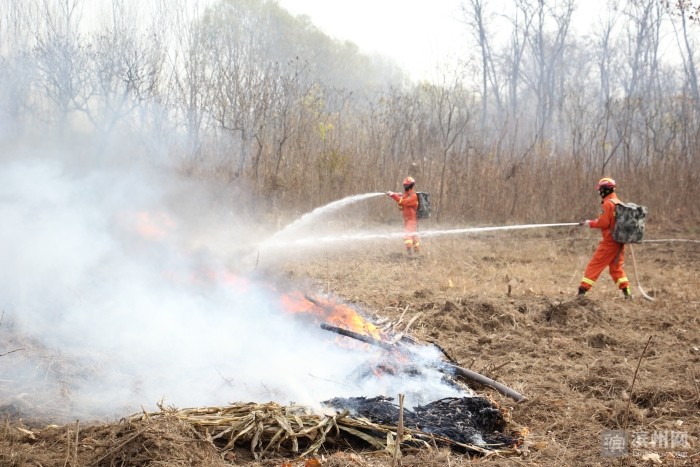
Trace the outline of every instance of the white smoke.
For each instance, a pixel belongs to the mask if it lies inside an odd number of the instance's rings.
[[[317,404],[322,400],[338,397],[408,394],[408,406],[459,393],[441,382],[437,369],[418,377],[357,378],[358,369],[369,368],[380,351],[364,344],[350,348],[339,344],[336,335],[283,310],[278,293],[266,283],[240,277],[233,279],[226,265],[232,258],[220,258],[205,249],[192,249],[190,218],[172,205],[174,181],[141,167],[104,167],[79,165],[55,154],[50,157],[8,156],[0,168],[0,264],[1,354],[17,346],[23,349],[0,358],[0,406],[7,402],[32,412],[45,410],[59,418],[122,416],[143,408],[152,409],[160,401],[180,408],[243,401]],[[231,243],[241,243],[249,236],[244,225],[231,232]],[[431,354],[420,361],[427,366],[440,359]]]

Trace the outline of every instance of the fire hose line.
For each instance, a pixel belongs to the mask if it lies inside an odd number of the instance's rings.
[[[438,230],[429,230],[421,231],[420,234],[423,238],[447,235],[498,231],[517,230],[540,228],[563,227],[580,226],[581,224],[577,222],[570,223],[532,224],[478,227],[458,229]],[[371,234],[339,235],[340,236],[308,238],[294,241],[293,243],[313,243],[315,244],[327,242],[355,240],[366,240],[378,238],[391,238],[400,236],[404,233],[383,234],[369,233]],[[640,292],[644,298],[650,301],[655,301],[642,288],[637,270],[636,261],[634,251],[630,245],[637,286]],[[700,240],[688,239],[655,239],[651,240],[643,240],[638,243],[656,243],[673,242],[700,243]],[[362,197],[376,196],[381,193],[370,193]],[[350,198],[341,201],[345,202],[350,200]]]
[[[633,264],[637,286],[640,292],[644,298],[650,301],[655,301],[655,299],[649,296],[643,289],[639,280],[639,275],[637,269],[636,260],[633,248],[631,244],[629,245],[632,258]],[[642,240],[638,243],[669,243],[673,242],[694,243],[700,243],[700,240],[686,239],[653,239],[651,240]]]
[[[635,255],[634,250],[631,244],[629,244],[629,248],[631,253],[637,286],[643,298],[653,302],[655,299],[648,295],[643,289],[640,282],[637,268]]]
[[[652,240],[642,240],[638,243],[665,243],[675,242],[696,243],[700,243],[700,240],[688,239],[654,239]]]
[[[442,230],[429,230],[420,232],[420,236],[435,236],[451,234],[487,232],[493,231],[516,230],[539,228],[554,227],[575,226],[579,226],[580,224],[576,222],[572,223],[563,223],[541,224],[534,224],[512,225],[498,226],[478,227],[458,229]]]
[[[458,229],[446,231],[428,231],[426,236],[437,235],[452,233],[480,232],[502,230],[511,230],[533,228],[571,226],[577,226],[581,224],[577,223],[560,223],[558,224],[535,224],[508,226],[486,227],[462,229]],[[649,301],[655,301],[655,299],[648,295],[644,290],[640,282],[634,250],[631,244],[629,244],[637,286],[643,298]],[[688,239],[655,239],[651,240],[643,240],[638,243],[656,243],[673,242],[700,243],[700,240]]]

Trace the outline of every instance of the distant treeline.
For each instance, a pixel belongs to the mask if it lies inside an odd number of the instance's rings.
[[[405,174],[416,177],[419,190],[431,191],[434,221],[495,223],[567,221],[595,215],[595,180],[606,174],[618,180],[621,197],[648,206],[655,220],[697,224],[700,216],[700,94],[697,77],[699,27],[692,2],[623,1],[619,8],[600,11],[601,19],[584,38],[574,35],[575,0],[512,0],[509,8],[495,12],[486,0],[463,0],[463,26],[473,39],[472,53],[458,65],[435,70],[434,81],[414,83],[386,58],[363,55],[354,44],[330,39],[304,17],[293,17],[272,0],[222,0],[202,3],[185,0],[130,1],[30,0],[0,5],[0,138],[7,144],[24,140],[89,141],[73,149],[101,163],[128,153],[130,159],[167,165],[190,177],[223,188],[233,203],[239,189],[256,196],[240,212],[271,213],[302,212],[350,194],[398,189]]]

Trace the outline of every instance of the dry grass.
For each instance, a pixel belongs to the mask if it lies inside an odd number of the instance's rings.
[[[598,241],[598,236],[576,228],[545,232],[503,233],[457,238],[425,239],[426,255],[415,261],[402,257],[400,241],[345,252],[322,252],[309,263],[289,262],[287,275],[315,277],[317,286],[394,319],[408,307],[408,313],[423,313],[412,328],[417,338],[437,342],[462,365],[499,380],[530,397],[529,401],[516,405],[499,395],[494,395],[500,403],[511,406],[513,419],[530,428],[531,457],[522,460],[529,465],[576,465],[615,464],[599,456],[601,430],[621,429],[630,396],[629,430],[653,432],[657,430],[686,431],[697,453],[700,400],[700,324],[697,313],[700,303],[700,261],[698,244],[648,244],[636,246],[639,279],[646,291],[657,298],[654,303],[642,300],[638,292],[634,301],[627,302],[604,274],[586,299],[575,299],[576,289],[585,265]],[[639,371],[637,382],[631,395],[630,386],[638,359],[650,334],[654,336]],[[647,238],[669,237],[668,233],[650,231]],[[628,258],[627,273],[635,284],[635,272]]]
[[[401,240],[355,245],[342,251],[320,250],[309,256],[289,258],[283,266],[267,272],[301,282],[311,281],[319,289],[346,299],[391,320],[420,313],[410,330],[417,339],[438,343],[458,363],[497,380],[528,396],[528,401],[518,404],[485,387],[474,387],[509,410],[513,423],[529,427],[525,455],[517,458],[490,457],[479,459],[481,465],[639,465],[640,458],[609,459],[600,456],[602,431],[624,428],[627,419],[630,431],[673,431],[686,433],[691,447],[680,452],[688,457],[671,459],[670,449],[655,449],[664,465],[689,465],[700,460],[700,323],[697,312],[700,305],[700,250],[697,244],[649,244],[636,247],[640,282],[657,301],[625,301],[605,274],[586,299],[575,299],[579,278],[599,237],[574,228],[549,231],[489,234],[456,238],[425,239],[425,255],[412,261],[402,256]],[[280,466],[284,460],[294,467],[304,466],[304,459],[272,459],[256,462],[244,448],[222,456],[186,422],[167,417],[96,426],[28,427],[17,421],[3,423],[0,435],[0,465],[246,465],[252,467]],[[350,448],[318,453],[321,466],[391,466],[391,457]],[[405,451],[403,466],[464,466],[473,463],[469,456],[442,449]],[[648,336],[654,336],[640,366],[635,386],[629,387]],[[648,238],[675,236],[650,230]],[[636,276],[629,263],[626,273]]]

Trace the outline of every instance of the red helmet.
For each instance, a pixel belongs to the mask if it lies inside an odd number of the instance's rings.
[[[613,189],[617,186],[615,180],[609,177],[605,177],[605,178],[600,179],[596,186],[597,191],[598,190],[605,189]]]
[[[415,181],[413,177],[407,176],[403,181],[403,185],[405,189],[409,189],[411,187],[415,184]]]

